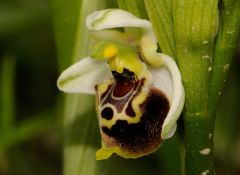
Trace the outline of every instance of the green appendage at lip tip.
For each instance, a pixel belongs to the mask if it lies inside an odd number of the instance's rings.
[[[101,148],[98,150],[97,149],[96,156],[96,160],[102,160],[110,158],[111,156],[114,152],[111,150],[106,149],[106,148],[103,147]]]

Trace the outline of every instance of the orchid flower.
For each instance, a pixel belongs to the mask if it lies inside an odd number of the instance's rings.
[[[183,108],[185,96],[181,78],[180,72],[174,60],[167,55],[157,52],[157,41],[150,22],[146,20],[140,19],[128,12],[118,9],[108,9],[95,12],[87,17],[86,24],[88,28],[97,42],[96,46],[91,55],[79,61],[64,71],[60,76],[57,83],[59,89],[68,93],[83,93],[96,95],[96,108],[102,140],[102,148],[97,151],[96,156],[98,160],[109,158],[113,152],[125,158],[136,158],[154,152],[161,144],[163,140],[172,137],[177,127],[176,123]]]

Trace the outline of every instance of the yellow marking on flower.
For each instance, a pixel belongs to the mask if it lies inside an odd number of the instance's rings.
[[[139,121],[140,122],[142,114],[141,110],[140,109],[140,104],[142,104],[147,98],[148,94],[146,92],[142,92],[137,96],[135,97],[132,103],[132,106],[134,113],[135,111],[136,117]]]
[[[117,47],[113,45],[108,45],[110,46],[107,46],[104,50],[103,54],[105,58],[112,58],[116,56],[118,52],[118,51]]]
[[[109,86],[112,82],[112,80],[108,80],[104,82],[97,85],[97,90],[101,95],[107,90]]]
[[[111,129],[113,125],[115,125],[118,119],[119,120],[124,120],[128,122],[128,124],[134,124],[139,123],[141,119],[142,113],[140,110],[139,106],[134,109],[135,110],[134,113],[136,111],[137,112],[135,117],[130,117],[125,113],[126,107],[127,109],[128,104],[126,104],[122,112],[117,112],[116,107],[114,105],[107,103],[109,104],[104,105],[101,109],[103,109],[107,107],[111,107],[111,108],[114,112],[114,117],[110,120],[104,119],[106,118],[101,118],[101,126],[108,127],[106,128]],[[136,103],[135,105],[137,105]],[[140,105],[139,103],[138,105]]]
[[[99,149],[96,153],[96,160],[101,160],[109,158],[114,152],[115,151],[111,149],[107,149],[103,143],[102,144],[102,148]]]
[[[148,153],[137,154],[129,152],[125,150],[122,150],[120,147],[116,146],[112,146],[108,148],[106,146],[103,142],[102,145],[102,146],[98,151],[97,149],[96,156],[96,160],[102,160],[107,159],[114,153],[115,153],[120,156],[126,158],[137,158],[147,154]]]
[[[140,157],[139,155],[135,155],[134,153],[125,152],[127,151],[123,150],[117,146],[113,146],[108,148],[103,144],[105,143],[102,143],[102,147],[98,150],[97,149],[96,156],[96,160],[103,160],[109,158],[113,153],[117,153],[116,154],[125,158],[135,158]]]

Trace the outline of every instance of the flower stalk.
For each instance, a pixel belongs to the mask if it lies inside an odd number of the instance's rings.
[[[186,173],[187,175],[200,174],[214,174],[214,160],[213,156],[214,151],[213,146],[214,127],[217,105],[228,74],[228,70],[230,65],[239,36],[239,2],[233,1],[225,1],[221,2],[215,1],[194,1],[174,1],[175,36],[175,40],[177,48],[177,55],[178,61],[182,74],[185,87],[187,92],[186,97],[186,102],[184,114],[185,132],[185,155]],[[218,18],[218,2],[220,5],[220,15]],[[217,31],[216,44],[215,43],[215,37]],[[182,25],[186,24],[187,28]],[[185,17],[180,14],[185,14]]]
[[[183,82],[186,90],[187,91],[185,108],[183,116],[184,118],[184,129],[185,137],[184,135],[185,149],[185,171],[186,175],[209,174],[214,174],[213,157],[213,145],[214,119],[209,108],[208,102],[209,96],[209,90],[211,74],[213,64],[214,42],[217,33],[218,19],[218,1],[214,0],[208,1],[195,1],[185,0],[179,1],[175,0],[173,4],[173,9],[174,29],[178,63],[180,67],[183,78]]]

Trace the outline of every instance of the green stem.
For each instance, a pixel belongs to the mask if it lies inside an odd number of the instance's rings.
[[[186,175],[200,175],[205,174],[210,175],[214,174],[214,151],[213,147],[214,123],[215,122],[210,119],[208,119],[212,116],[205,117],[207,116],[197,116],[193,114],[187,114],[186,112],[184,121],[185,125],[185,167]]]
[[[178,63],[181,71],[186,94],[186,98],[185,109],[183,115],[184,119],[185,145],[185,167],[186,175],[193,175],[206,174],[210,175],[214,174],[213,161],[213,138],[212,138],[214,127],[214,116],[210,114],[208,103],[208,96],[211,74],[212,64],[214,45],[214,41],[217,29],[218,1],[216,0],[173,0],[173,15],[175,39]],[[209,140],[209,135],[211,136]]]

